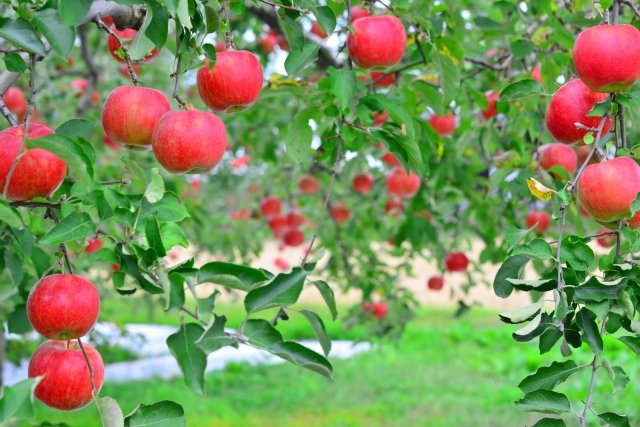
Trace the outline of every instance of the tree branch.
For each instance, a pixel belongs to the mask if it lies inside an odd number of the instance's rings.
[[[146,15],[146,7],[144,4],[128,5],[120,4],[112,1],[97,0],[93,2],[89,11],[80,24],[86,24],[99,18],[111,17],[115,25],[118,30],[123,30],[127,28],[138,30],[142,24]]]
[[[137,75],[133,67],[131,58],[128,52],[128,47],[113,30],[106,25],[102,20],[100,16],[95,16],[94,21],[98,27],[106,32],[115,39],[118,43],[123,52],[125,61],[133,84],[136,86],[142,83],[142,82],[138,80]]]
[[[84,24],[79,26],[77,30],[80,43],[80,50],[81,56],[88,69],[87,83],[87,87],[85,91],[82,95],[76,109],[76,113],[77,117],[82,117],[88,108],[93,98],[93,94],[96,88],[100,72],[89,50],[86,24]]]
[[[15,117],[9,110],[3,100],[0,97],[0,111],[5,118],[6,118],[9,123],[10,126],[15,126],[17,125],[17,121]]]

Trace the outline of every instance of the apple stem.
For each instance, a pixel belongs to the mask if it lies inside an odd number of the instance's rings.
[[[87,365],[90,377],[92,394],[94,398],[96,397],[97,393],[96,387],[95,386],[94,371],[84,347],[80,338],[78,338],[77,341],[79,347],[85,360],[86,364]]]
[[[93,20],[99,28],[106,32],[117,41],[123,53],[125,62],[127,66],[130,77],[134,86],[136,86],[142,83],[138,78],[132,64],[132,61],[129,55],[127,46],[126,45],[115,32],[102,21],[102,16],[99,12]]]

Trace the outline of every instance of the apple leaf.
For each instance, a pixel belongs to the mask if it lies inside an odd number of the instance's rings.
[[[5,65],[8,71],[13,72],[22,73],[27,70],[27,65],[23,58],[17,53],[8,53],[4,55],[4,59]]]
[[[19,18],[15,20],[5,20],[0,26],[0,38],[3,38],[20,48],[32,53],[45,57],[47,56],[46,49],[40,40],[31,24],[24,19]]]
[[[442,101],[444,109],[454,98],[460,86],[460,71],[449,57],[439,52],[438,49],[432,49],[430,56],[433,63],[437,71],[439,79],[440,80],[443,94]]]
[[[103,427],[124,427],[124,417],[121,409],[116,401],[109,396],[95,398],[96,404],[101,417]]]
[[[508,85],[501,91],[500,96],[505,99],[514,100],[522,98],[531,95],[536,94],[540,94],[544,92],[542,85],[538,82],[532,79],[524,79],[512,83]]]
[[[75,212],[64,218],[49,231],[39,242],[43,244],[57,244],[71,241],[84,239],[95,234],[96,230],[96,226],[89,215],[84,212]]]
[[[552,362],[548,367],[541,367],[534,373],[523,379],[518,386],[525,393],[541,389],[551,390],[582,368],[577,366],[574,360],[568,360],[564,362]],[[540,301],[544,301],[543,297]]]
[[[325,282],[321,280],[317,280],[312,282],[316,287],[320,293],[331,314],[333,320],[335,320],[338,314],[335,299],[334,293],[330,286]]]
[[[88,13],[92,3],[92,0],[59,0],[58,5],[58,11],[60,15],[62,23],[66,26],[69,27],[78,25]]]
[[[17,228],[21,226],[20,216],[15,210],[8,205],[6,201],[0,199],[0,221],[5,223],[12,227]]]
[[[154,1],[146,3],[148,9],[151,9],[152,17],[145,31],[146,37],[154,44],[157,49],[161,49],[165,45],[168,35],[168,29],[169,15],[166,9]]]
[[[263,286],[254,289],[249,292],[245,298],[245,306],[247,313],[251,313],[269,308],[294,304],[298,299],[302,290],[308,272],[299,267],[295,267],[288,273],[281,273],[274,277],[270,282]]]
[[[285,144],[287,154],[294,162],[301,162],[313,152],[312,145],[313,132],[309,124],[310,117],[315,113],[315,109],[307,109],[298,112],[294,118],[287,126],[284,132],[283,137]]]
[[[566,427],[566,424],[562,419],[546,417],[542,419],[541,419],[535,423],[532,427]]]
[[[527,184],[530,191],[532,195],[539,199],[543,201],[547,201],[551,199],[555,191],[545,186],[533,177],[527,178]]]
[[[328,71],[330,78],[330,82],[332,91],[338,100],[340,108],[345,111],[350,105],[356,90],[356,77],[354,71],[348,68],[336,69],[331,67]]]
[[[138,30],[135,37],[128,49],[129,57],[133,60],[141,60],[151,52],[155,46],[154,42],[147,36],[146,32],[153,18],[153,8],[147,8],[147,12],[143,23],[139,31]]]
[[[185,420],[183,407],[177,403],[170,401],[163,401],[148,405],[142,404],[135,408],[133,412],[128,415],[125,420],[125,427],[185,427],[186,423]]]
[[[178,331],[167,338],[167,345],[179,364],[184,377],[185,383],[200,394],[204,394],[204,374],[207,362],[206,354],[196,343],[204,332],[203,326],[193,323],[187,323],[182,325]]]
[[[285,61],[284,65],[288,75],[290,76],[296,73],[302,69],[306,65],[315,58],[320,46],[314,43],[305,43],[302,51],[294,51],[290,52]]]
[[[332,9],[328,6],[318,6],[316,16],[318,22],[327,35],[332,34],[335,29],[336,25],[336,18],[335,14]]]
[[[153,168],[151,171],[151,178],[145,190],[144,196],[151,204],[156,203],[163,199],[165,188],[164,182],[157,168]]]
[[[218,350],[223,347],[234,343],[234,340],[225,334],[226,316],[214,316],[214,321],[201,336],[196,343],[202,350],[208,354]]]
[[[256,285],[265,282],[273,277],[268,271],[260,269],[256,269],[242,265],[215,261],[206,264],[200,268],[198,275],[198,283],[215,283],[223,286],[248,292]]]
[[[323,350],[325,356],[328,356],[331,350],[331,342],[329,338],[324,324],[321,318],[314,312],[307,310],[301,310],[300,313],[304,315],[311,325],[318,340]]]
[[[67,57],[73,45],[75,38],[74,30],[63,24],[60,17],[55,9],[44,9],[34,14],[32,22],[35,26],[44,36],[55,51],[63,57]]]
[[[520,278],[524,269],[525,265],[529,262],[529,258],[521,255],[509,257],[499,269],[494,279],[493,285],[494,293],[499,297],[506,298],[513,292],[513,286],[507,279],[516,279]]]
[[[4,425],[8,420],[19,418],[31,418],[34,416],[32,395],[35,388],[42,377],[34,378],[21,381],[9,387],[3,387],[3,395],[0,401],[0,424]]]

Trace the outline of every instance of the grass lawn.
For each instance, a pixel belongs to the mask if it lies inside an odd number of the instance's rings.
[[[451,310],[427,308],[420,312],[399,343],[388,343],[373,351],[345,361],[334,361],[335,381],[331,382],[315,374],[287,365],[253,367],[237,364],[207,375],[207,396],[199,396],[183,384],[182,379],[167,381],[159,380],[104,385],[101,395],[114,397],[127,413],[138,403],[150,403],[167,399],[183,404],[189,427],[317,427],[321,426],[342,427],[360,426],[499,427],[531,426],[538,417],[522,413],[512,403],[523,395],[517,387],[518,382],[541,361],[546,364],[563,358],[556,349],[541,359],[535,343],[515,343],[510,335],[513,330],[499,322],[495,313],[475,309],[461,319],[453,319]],[[632,379],[624,392],[612,395],[612,384],[603,370],[599,370],[594,405],[598,412],[621,409],[633,417],[630,425],[639,425],[640,411],[637,404],[638,387],[634,384],[640,370],[638,360],[614,340],[605,340],[605,353],[612,365],[621,364]],[[95,404],[74,413],[62,413],[37,405],[37,419],[83,427],[101,426]],[[580,403],[587,385],[589,372],[585,370],[557,388],[569,395],[573,403]],[[285,336],[302,334],[307,326],[294,318]],[[588,354],[578,354],[578,363],[589,363]],[[342,339],[339,324],[329,328]],[[125,317],[133,317],[132,313],[126,309]],[[352,331],[352,336],[362,332]]]

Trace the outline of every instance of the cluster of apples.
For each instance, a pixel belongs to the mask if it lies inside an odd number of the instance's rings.
[[[282,239],[282,243],[287,246],[296,247],[304,244],[304,234],[301,228],[306,222],[306,217],[297,209],[293,209],[285,214],[281,214],[281,201],[276,197],[271,196],[261,200],[260,207],[261,212],[273,234],[275,238]]]
[[[99,352],[87,343],[80,344],[79,339],[87,334],[94,326],[100,311],[100,297],[94,284],[81,276],[70,274],[54,274],[41,279],[31,290],[27,300],[27,316],[34,330],[48,340],[39,346],[33,354],[28,367],[28,378],[43,377],[34,390],[35,397],[49,407],[67,411],[79,409],[89,404],[102,386],[104,379],[104,364]],[[93,373],[93,382],[90,372],[88,362],[91,366]],[[86,354],[87,361],[82,351],[81,344]]]
[[[448,254],[445,260],[445,267],[448,272],[463,272],[467,270],[469,263],[468,257],[462,252],[453,252]],[[445,283],[443,276],[434,276],[429,278],[427,282],[427,287],[429,290],[438,291],[443,289]]]

